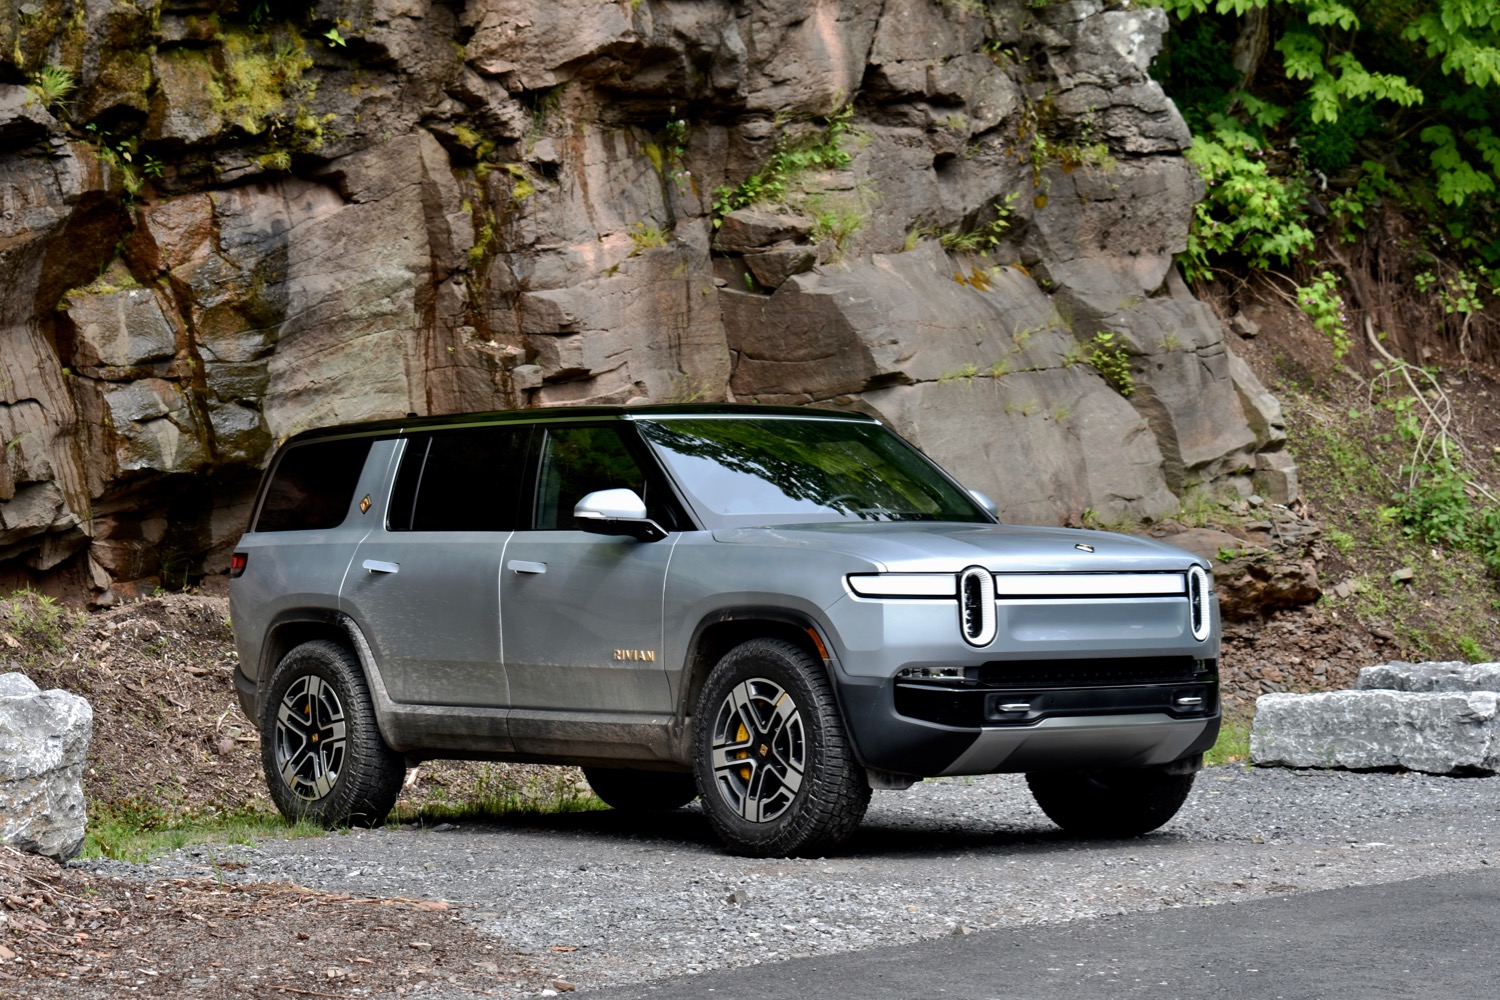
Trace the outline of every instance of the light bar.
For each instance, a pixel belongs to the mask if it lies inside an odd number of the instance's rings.
[[[1185,575],[1181,573],[1113,573],[1091,574],[1068,573],[1046,574],[1000,574],[995,575],[997,597],[1049,597],[1174,596],[1186,593]]]
[[[871,597],[899,597],[952,598],[956,596],[956,576],[951,573],[937,574],[852,574],[847,577],[849,587],[856,595]]]

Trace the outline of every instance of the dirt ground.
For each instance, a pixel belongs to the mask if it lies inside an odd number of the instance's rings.
[[[142,881],[105,876],[0,847],[0,997],[114,997],[123,993],[179,998],[296,996],[347,997],[420,995],[436,986],[490,996],[497,981],[526,983],[532,992],[555,987],[530,957],[511,954],[497,941],[472,929],[460,911],[441,900],[373,899],[317,892],[287,884],[238,884],[208,880]],[[89,699],[96,713],[84,788],[91,803],[104,802],[162,822],[219,812],[273,811],[260,771],[258,738],[238,708],[231,679],[233,656],[226,598],[169,593],[89,615],[62,627],[62,641],[56,650],[29,649],[34,664],[16,664],[44,689],[60,687]],[[427,764],[401,801],[410,807],[460,796],[472,765]],[[15,634],[13,622],[0,620],[0,641]]]

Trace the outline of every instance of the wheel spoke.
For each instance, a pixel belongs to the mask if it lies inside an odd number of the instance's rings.
[[[277,710],[276,748],[280,775],[287,788],[301,798],[314,801],[329,795],[338,781],[347,739],[347,725],[337,687],[318,676],[309,674],[300,678],[288,688]]]
[[[788,692],[764,677],[743,680],[726,692],[713,727],[714,738],[710,748],[710,764],[723,800],[744,820],[755,823],[770,822],[786,812],[803,785],[805,765],[805,741],[800,711]]]
[[[291,731],[303,736],[307,734],[309,726],[301,712],[291,703],[292,699],[289,695],[278,707],[278,728]]]

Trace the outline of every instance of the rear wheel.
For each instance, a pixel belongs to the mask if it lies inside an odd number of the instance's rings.
[[[356,825],[375,826],[386,817],[399,795],[405,772],[404,757],[387,747],[379,733],[366,681],[353,652],[331,641],[318,640],[294,647],[276,666],[270,682],[260,724],[263,767],[271,796],[282,813],[291,821],[309,820],[329,828]]]
[[[583,771],[595,795],[612,808],[620,811],[641,812],[674,810],[693,800],[699,794],[692,773],[684,773],[617,768],[584,767]]]
[[[1159,828],[1174,816],[1187,798],[1195,777],[1194,773],[1171,773],[1171,765],[1166,768],[1141,768],[1061,772],[1033,772],[1026,775],[1028,785],[1038,806],[1059,826],[1071,833],[1089,837],[1126,837],[1137,836]]]
[[[816,855],[836,846],[859,825],[871,796],[863,767],[856,761],[835,703],[830,681],[822,665],[808,651],[784,640],[756,639],[735,647],[714,666],[700,694],[695,715],[695,765],[698,789],[711,824],[730,851],[747,856]]]

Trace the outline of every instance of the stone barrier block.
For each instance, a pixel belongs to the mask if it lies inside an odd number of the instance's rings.
[[[1500,771],[1500,694],[1492,692],[1417,692],[1382,690],[1360,690],[1305,694],[1269,694],[1258,698],[1251,736],[1251,757],[1254,764],[1300,767],[1363,769],[1400,768],[1435,774],[1490,774]]]
[[[1356,682],[1356,690],[1384,690],[1414,692],[1433,692],[1500,691],[1500,663],[1493,662],[1474,664],[1458,661],[1412,663],[1401,661],[1362,668]]]
[[[66,861],[77,855],[82,846],[86,827],[86,809],[81,785],[87,747],[92,731],[92,708],[85,699],[61,690],[41,691],[27,676],[15,672],[0,674],[0,841],[22,850]]]

